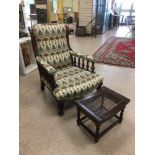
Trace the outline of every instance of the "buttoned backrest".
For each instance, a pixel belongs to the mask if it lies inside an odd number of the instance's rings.
[[[46,60],[55,68],[56,69],[57,69],[70,65],[71,63],[70,55],[67,43],[66,32],[66,28],[64,24],[49,25],[41,24],[37,24],[32,27],[34,34],[37,46],[37,50],[38,56],[44,57],[42,58]]]

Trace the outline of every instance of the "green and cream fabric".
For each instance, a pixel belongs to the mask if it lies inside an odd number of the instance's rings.
[[[37,62],[42,65],[49,74],[54,75],[54,78],[57,86],[53,92],[54,96],[59,100],[72,99],[78,98],[80,96],[85,94],[94,89],[95,89],[102,83],[103,79],[101,76],[95,74],[88,71],[86,71],[77,67],[71,66],[72,64],[71,59],[71,55],[86,59],[91,61],[95,61],[89,56],[80,54],[69,50],[68,48],[66,36],[66,28],[64,24],[59,24],[57,25],[34,25],[33,28],[34,33],[37,45],[38,56],[36,58]],[[43,76],[41,78],[50,90],[50,86],[49,84]]]
[[[70,53],[66,51],[67,52],[62,52],[58,54],[54,54],[44,53],[44,55],[38,56],[38,60],[40,58],[50,65],[55,69],[62,69],[60,68],[66,67],[72,64],[71,63]]]
[[[102,77],[96,74],[94,74],[88,71],[86,71],[77,67],[71,66],[65,68],[57,70],[54,77],[55,77],[55,79],[57,87],[54,91],[54,95],[58,100],[69,99],[74,99],[80,97],[80,96],[85,94],[95,89],[102,83],[103,79]]]
[[[37,49],[38,55],[42,57],[48,64],[52,65],[55,69],[59,69],[66,66],[71,65],[71,59],[69,50],[67,45],[66,32],[66,28],[64,24],[59,24],[57,25],[34,25],[33,28],[34,33],[36,40],[37,45]]]
[[[38,25],[33,25],[33,27],[32,27],[34,31],[35,35],[37,41],[40,41],[48,39],[52,40],[55,39],[62,38],[66,37],[66,29],[64,24],[48,25],[49,24],[42,25],[44,24],[36,24]]]
[[[50,74],[54,75],[56,71],[51,65],[52,64],[50,64],[42,58],[38,56],[39,57],[36,57],[37,62],[43,66],[46,71]]]

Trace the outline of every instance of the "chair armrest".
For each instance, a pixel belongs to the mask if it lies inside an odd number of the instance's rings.
[[[70,51],[72,62],[73,65],[86,70],[89,71],[90,71],[94,73],[95,72],[94,69],[95,71],[95,66],[94,65],[95,61],[92,57],[88,55],[84,55],[73,51]],[[92,65],[91,66],[90,68],[89,65],[90,61]]]
[[[36,59],[39,64],[43,66],[42,67],[51,75],[54,75],[56,71],[49,63],[42,58],[38,56],[37,55]]]
[[[45,84],[49,89],[53,91],[56,87],[55,79],[54,76],[56,71],[52,66],[51,67],[49,63],[48,65],[48,62],[44,60],[44,59],[39,56],[37,56],[36,59],[38,67],[39,72],[40,74],[40,78]]]
[[[93,57],[89,55],[85,55],[74,51],[70,51],[71,55],[82,58],[86,60],[88,60],[95,63],[96,62],[94,58],[93,60]]]

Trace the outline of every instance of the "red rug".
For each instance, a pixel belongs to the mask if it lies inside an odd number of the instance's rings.
[[[96,61],[100,63],[104,63],[114,65],[116,65],[130,67],[134,68],[135,66],[135,39],[131,38],[124,38],[116,37],[112,37],[106,41],[93,55],[93,57]]]

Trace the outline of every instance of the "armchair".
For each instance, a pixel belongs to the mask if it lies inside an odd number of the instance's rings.
[[[99,76],[100,75],[95,74],[95,69],[94,64],[95,62],[92,57],[74,52],[71,48],[69,42],[69,31],[67,26],[63,24],[51,25],[44,25],[38,24],[29,29],[31,37],[33,49],[36,59],[40,76],[41,86],[41,90],[44,90],[45,85],[57,101],[58,105],[58,112],[60,116],[64,114],[64,107],[65,103],[73,102],[77,99],[90,92],[101,87],[103,82],[103,77]],[[91,63],[91,68],[90,66]]]

